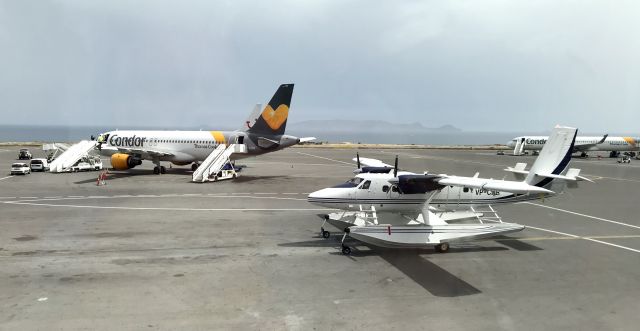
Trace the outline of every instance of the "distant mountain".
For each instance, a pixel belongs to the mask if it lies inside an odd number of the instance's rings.
[[[297,131],[306,131],[341,132],[363,132],[408,133],[446,133],[459,132],[463,131],[451,125],[445,125],[434,128],[428,128],[417,122],[411,123],[393,123],[377,120],[310,120],[290,124],[291,128]]]

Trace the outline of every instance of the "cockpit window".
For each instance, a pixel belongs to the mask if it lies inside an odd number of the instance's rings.
[[[369,189],[371,183],[372,182],[368,180],[364,182],[360,188],[361,189]]]
[[[358,177],[354,177],[346,182],[332,187],[337,188],[350,188],[357,187],[363,180],[362,178]]]

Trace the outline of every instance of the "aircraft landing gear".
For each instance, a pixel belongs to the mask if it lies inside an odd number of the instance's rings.
[[[342,253],[345,255],[349,255],[351,254],[351,250],[350,247],[346,246],[347,245],[342,245]]]
[[[586,152],[581,152],[580,158],[581,157],[585,158],[589,156],[588,155]]]
[[[191,170],[193,171],[197,171],[196,170],[199,166],[199,164],[197,163],[193,163],[191,166]]]
[[[321,234],[323,238],[328,239],[330,236],[330,232],[328,231],[323,230],[325,229],[321,229]]]
[[[436,252],[443,253],[447,252],[448,251],[450,247],[448,243],[445,242],[435,246],[435,248]]]
[[[156,166],[153,170],[154,174],[165,174],[166,172],[166,168],[163,166],[159,166],[161,167]]]
[[[619,156],[619,152],[617,151],[611,151],[609,157],[611,158],[615,158]]]

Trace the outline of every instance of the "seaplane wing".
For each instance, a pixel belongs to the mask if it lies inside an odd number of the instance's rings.
[[[390,183],[398,185],[402,192],[408,194],[425,193],[443,188],[443,187],[450,186],[464,187],[489,191],[498,191],[519,194],[553,193],[553,191],[540,187],[528,184],[523,181],[512,181],[488,179],[476,177],[467,177],[429,174],[421,175],[416,174],[412,175],[401,175],[389,180]]]
[[[592,148],[597,146],[599,144],[605,143],[604,142],[608,136],[608,134],[605,134],[602,138],[602,139],[594,143],[583,143],[581,144],[577,142],[574,145],[574,150],[577,151],[587,151]]]
[[[355,162],[358,162],[358,159],[359,159],[359,163],[363,166],[370,167],[383,167],[392,168],[395,166],[387,164],[379,160],[370,158],[369,158],[356,158],[351,159]]]

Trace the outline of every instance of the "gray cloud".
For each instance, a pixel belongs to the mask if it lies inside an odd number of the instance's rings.
[[[636,35],[640,28],[640,4],[632,1],[230,1],[2,1],[0,5],[0,111],[7,124],[88,124],[125,125],[130,122],[158,126],[238,127],[255,103],[267,101],[279,83],[296,82],[291,122],[314,119],[366,117],[398,122],[420,122],[429,127],[449,123],[468,130],[493,131],[533,131],[547,129],[557,123],[577,126],[586,131],[635,132],[640,121],[640,40]]]

